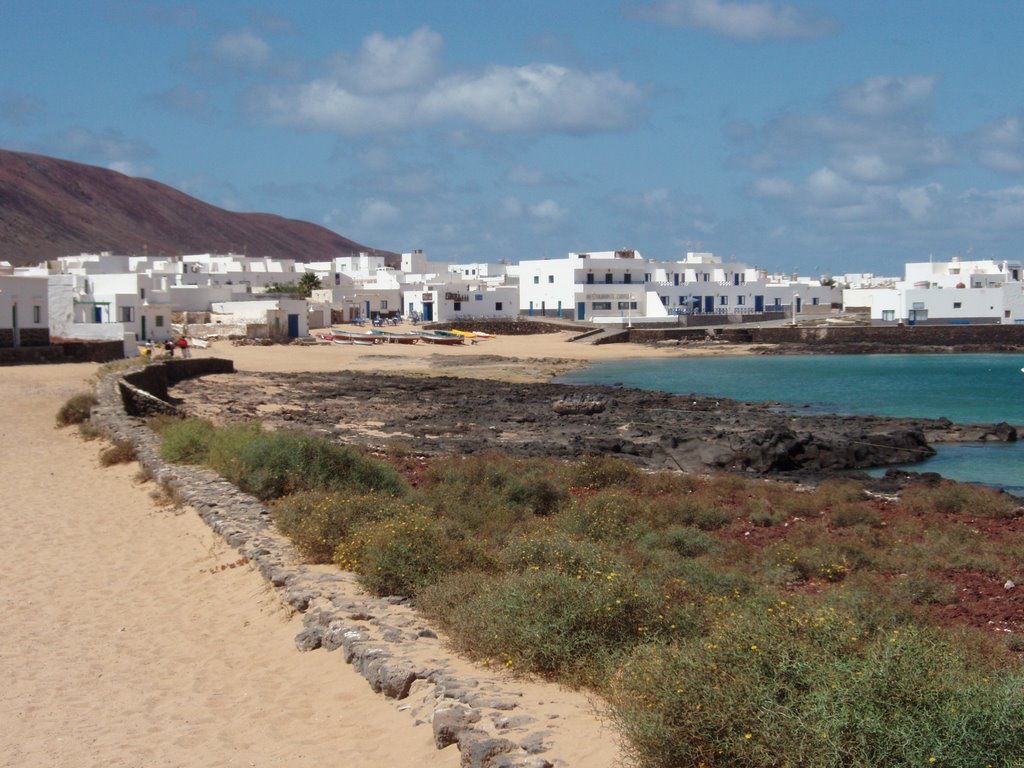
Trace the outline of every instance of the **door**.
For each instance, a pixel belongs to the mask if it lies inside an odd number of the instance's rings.
[[[586,302],[577,302],[577,319],[581,321],[585,320],[585,316]]]
[[[432,322],[434,318],[433,307],[433,302],[423,302],[423,322]]]
[[[146,342],[147,338],[147,323],[146,325],[147,318],[144,314],[140,317],[141,329],[141,340]]]
[[[704,296],[704,313],[709,314],[713,314],[715,310],[714,303],[714,296]]]
[[[754,306],[755,312],[760,313],[764,311],[764,295],[755,295],[754,300]]]
[[[93,310],[94,318],[93,323],[102,323],[103,321],[102,306],[98,305],[95,305]]]
[[[297,338],[299,335],[299,314],[288,314],[287,318],[288,332],[288,338]]]

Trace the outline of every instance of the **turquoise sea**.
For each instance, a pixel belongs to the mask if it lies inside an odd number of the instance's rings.
[[[1024,354],[960,354],[956,355],[879,355],[759,356],[613,361],[603,362],[570,374],[558,380],[569,384],[612,384],[684,394],[709,395],[756,402],[771,401],[799,408],[801,413],[873,414],[902,417],[947,418],[958,423],[1010,423],[1024,433]],[[937,456],[906,468],[917,471],[935,471],[948,478],[997,485],[1018,494],[1024,493],[1024,439],[1014,444],[962,444],[937,447]]]

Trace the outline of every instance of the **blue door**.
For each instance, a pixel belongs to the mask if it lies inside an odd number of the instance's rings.
[[[288,338],[297,338],[299,335],[299,314],[290,314],[287,316],[288,330]]]
[[[103,318],[102,307],[97,304],[94,308],[94,323],[103,323]]]
[[[423,302],[423,322],[432,322],[434,318],[433,317],[433,302]]]
[[[796,297],[795,298],[795,310],[798,314],[799,313],[801,312],[802,302],[801,298],[798,296]]]
[[[714,296],[704,296],[704,312],[707,314],[713,314],[715,309],[714,304]]]
[[[759,313],[764,311],[764,295],[755,295],[754,300],[754,306],[755,312]]]
[[[585,320],[585,310],[586,306],[585,302],[577,302],[577,319],[581,321]]]

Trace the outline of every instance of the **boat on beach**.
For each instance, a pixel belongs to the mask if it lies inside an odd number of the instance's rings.
[[[462,336],[442,331],[420,331],[417,332],[421,339],[427,343],[446,345],[461,345],[465,343],[465,339]]]

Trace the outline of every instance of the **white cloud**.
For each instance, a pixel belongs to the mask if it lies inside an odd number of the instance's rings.
[[[849,112],[864,117],[887,117],[918,108],[930,98],[938,81],[937,77],[917,75],[904,77],[883,75],[865,79],[852,87],[840,92],[839,101],[842,107]]]
[[[546,179],[546,173],[539,169],[532,169],[521,166],[516,166],[508,170],[505,177],[508,183],[524,186],[538,186],[544,184]]]
[[[1018,116],[1008,116],[987,124],[977,131],[974,140],[977,150],[978,160],[985,166],[998,172],[1017,175],[1024,173],[1024,121]]]
[[[535,64],[519,67],[495,66],[480,74],[456,75],[441,80],[423,97],[418,112],[430,122],[461,118],[496,133],[552,130],[571,133],[610,130],[626,127],[635,121],[635,112],[643,97],[639,88],[610,72],[584,73],[553,64]]]
[[[215,57],[220,60],[239,67],[257,69],[267,64],[271,56],[271,47],[262,38],[247,30],[225,33],[212,44],[211,49]]]
[[[421,27],[407,37],[388,38],[377,32],[364,40],[356,56],[342,54],[334,61],[334,70],[337,80],[348,88],[361,93],[383,94],[412,89],[426,84],[434,80],[440,68],[439,56],[442,46],[442,37],[427,27]]]
[[[920,222],[926,220],[930,212],[934,209],[937,200],[943,192],[942,186],[938,184],[930,184],[923,186],[904,189],[897,192],[896,196],[902,209],[909,215],[912,220]]]
[[[506,219],[515,219],[521,217],[523,212],[523,206],[521,202],[518,198],[511,196],[507,196],[500,201],[498,212],[499,217]]]
[[[480,73],[457,73],[435,79],[441,38],[425,27],[407,38],[389,39],[377,34],[367,39],[357,57],[339,57],[333,77],[319,78],[305,83],[253,90],[249,98],[250,110],[286,125],[351,134],[391,131],[455,121],[494,133],[530,133],[537,132],[586,133],[617,130],[636,123],[645,95],[639,87],[610,72],[585,72],[551,64],[531,64],[519,67],[495,66]]]
[[[43,142],[46,153],[74,159],[83,162],[100,164],[110,168],[119,164],[123,167],[130,167],[126,164],[151,159],[157,155],[154,149],[142,142],[127,138],[119,130],[109,129],[101,134],[80,126],[67,129]]]
[[[529,206],[528,209],[530,215],[536,219],[552,223],[560,221],[566,217],[569,211],[552,199],[548,199]]]
[[[634,14],[642,19],[666,25],[704,29],[729,38],[745,41],[767,39],[810,39],[832,34],[838,25],[831,19],[804,12],[791,5],[777,5],[765,2],[723,2],[719,0],[655,0],[634,9]]]
[[[766,199],[784,199],[791,198],[795,192],[795,187],[790,181],[779,178],[762,178],[756,180],[751,187],[750,192],[755,197]]]
[[[371,198],[361,201],[359,208],[359,219],[361,227],[374,228],[394,223],[399,219],[399,211],[397,207],[385,200]]]

